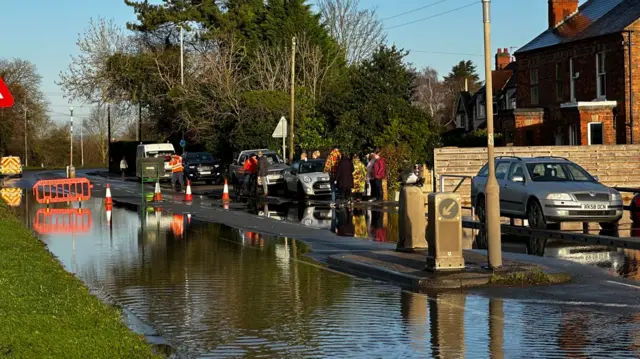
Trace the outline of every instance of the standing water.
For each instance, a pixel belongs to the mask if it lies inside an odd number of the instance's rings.
[[[101,201],[94,200],[83,203],[83,210],[63,208],[59,211],[44,211],[28,195],[15,210],[70,272],[74,273],[91,288],[101,292],[151,326],[184,355],[197,358],[232,357],[316,358],[415,358],[558,357],[637,357],[640,353],[640,316],[587,307],[527,302],[450,292],[428,296],[404,291],[396,287],[342,275],[305,259],[306,245],[291,239],[266,237],[220,225],[190,221],[186,214],[172,214],[134,208],[114,207],[109,220]]]

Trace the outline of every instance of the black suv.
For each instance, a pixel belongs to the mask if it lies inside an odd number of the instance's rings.
[[[211,154],[206,152],[188,152],[183,155],[184,170],[185,178],[193,182],[200,181],[204,181],[208,184],[217,183],[222,183],[222,177],[220,163],[217,159],[216,161]]]

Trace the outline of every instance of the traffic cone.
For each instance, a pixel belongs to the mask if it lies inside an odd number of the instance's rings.
[[[110,189],[110,184],[108,184],[107,183],[106,188],[105,205],[108,206],[113,204],[112,197]]]
[[[159,182],[156,182],[156,185],[153,200],[155,202],[161,202],[162,200],[162,196]]]
[[[225,180],[223,189],[222,200],[223,202],[227,202],[228,203],[230,201],[228,183],[226,178]],[[227,207],[226,209],[228,209]]]
[[[223,204],[223,208],[226,210],[230,209],[229,208],[229,201],[224,201]]]
[[[106,206],[106,213],[107,225],[109,225],[111,221],[112,215],[112,205],[108,204]]]
[[[187,180],[187,185],[185,195],[185,201],[190,202],[193,200],[192,192],[191,191],[190,180]]]

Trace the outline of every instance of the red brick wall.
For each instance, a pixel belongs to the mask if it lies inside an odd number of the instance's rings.
[[[616,129],[609,125],[607,138],[614,138],[617,143],[626,143],[625,136],[627,131],[624,125],[628,120],[627,113],[624,109],[626,105],[626,96],[625,83],[626,73],[625,69],[626,47],[622,45],[623,34],[614,34],[579,42],[557,46],[533,52],[517,54],[518,69],[517,74],[518,91],[517,96],[517,108],[536,108],[540,107],[546,110],[545,124],[542,137],[547,139],[555,137],[553,131],[558,127],[567,127],[567,122],[559,108],[562,103],[570,102],[570,86],[569,59],[573,57],[574,73],[579,73],[579,77],[576,81],[575,92],[576,100],[580,102],[590,102],[597,98],[596,79],[596,52],[606,52],[606,100],[618,101],[618,112]],[[533,67],[538,69],[539,104],[532,104],[530,96],[530,71]],[[634,73],[634,88],[638,89],[637,99],[640,100],[640,48],[636,47],[634,57],[634,71],[638,66],[638,74]],[[564,95],[561,99],[557,99],[556,80],[556,66],[559,63],[563,65],[563,89]],[[640,143],[640,121],[636,121],[638,125],[634,132],[639,134],[635,139],[635,143]],[[638,110],[636,117],[640,120],[640,103],[636,102]],[[635,43],[640,44],[640,35]]]
[[[548,14],[549,28],[555,27],[559,23],[572,14],[578,9],[579,4],[578,0],[549,0]]]
[[[545,133],[543,129],[543,120],[544,114],[543,110],[535,110],[529,111],[517,110],[513,112],[515,129],[514,138],[514,145],[522,146],[526,145],[533,146],[538,146],[543,144],[543,137]]]
[[[640,143],[640,20],[638,20],[629,28],[637,32],[632,33],[632,41],[633,45],[632,52],[632,82],[634,101],[633,109],[634,125],[633,129],[634,137],[634,143]],[[624,58],[625,78],[624,76],[626,96],[628,96],[629,88],[629,72],[628,49],[626,46],[624,52],[625,60]],[[630,122],[629,109],[629,102],[625,101],[620,107],[620,113],[619,118],[623,118],[627,123]],[[630,129],[626,134],[626,139],[629,144],[630,142]],[[628,42],[628,34],[624,32],[623,36],[624,40]]]

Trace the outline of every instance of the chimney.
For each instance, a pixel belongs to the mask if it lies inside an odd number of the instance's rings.
[[[498,70],[502,70],[511,63],[511,56],[509,53],[509,49],[507,48],[501,49],[503,48],[498,48],[497,53],[495,56],[495,69]]]
[[[570,16],[577,12],[579,5],[579,0],[548,0],[548,14],[549,28],[554,28],[563,21]]]

